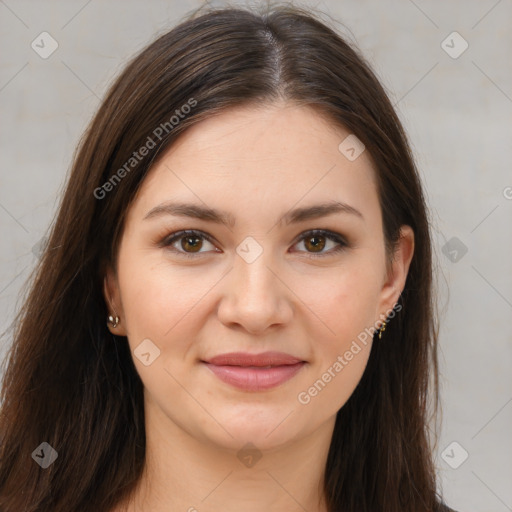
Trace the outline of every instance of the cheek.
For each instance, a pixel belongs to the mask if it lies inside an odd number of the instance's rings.
[[[150,338],[162,351],[173,340],[173,350],[180,350],[179,340],[189,338],[180,335],[197,323],[197,316],[201,309],[200,299],[215,285],[214,276],[204,275],[199,279],[193,277],[200,269],[188,268],[180,268],[160,258],[154,258],[136,250],[130,251],[127,246],[124,257],[119,258],[119,279],[123,304],[123,308],[130,345],[134,348],[145,338]]]
[[[379,301],[380,281],[380,276],[370,270],[368,265],[358,264],[331,269],[323,275],[314,275],[301,277],[300,283],[294,290],[306,306],[304,310],[314,323],[314,329],[317,338],[322,340],[321,346],[328,352],[340,351],[366,329],[374,325],[375,319],[375,312]]]
[[[316,315],[309,315],[312,319],[311,337],[315,340],[312,377],[296,398],[299,403],[306,406],[306,412],[310,404],[315,411],[322,411],[326,414],[335,414],[347,401],[353,393],[365,370],[371,350],[373,334],[370,329],[375,323],[374,313],[378,300],[378,277],[363,269],[352,268],[335,273],[330,272],[328,279],[315,281],[314,293],[309,295],[307,305]]]

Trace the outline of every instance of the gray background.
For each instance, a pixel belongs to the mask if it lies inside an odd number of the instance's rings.
[[[434,1],[302,1],[301,6],[316,6],[335,19],[339,31],[360,47],[386,87],[409,134],[423,178],[432,214],[441,316],[442,430],[435,457],[447,503],[461,511],[512,511],[512,343],[512,271],[512,172],[511,116],[512,112],[512,1],[504,0],[453,2]],[[0,330],[8,330],[0,349],[1,359],[11,339],[9,328],[20,299],[18,295],[37,259],[37,247],[53,217],[77,142],[112,79],[128,59],[160,33],[169,29],[200,2],[156,1],[26,1],[0,0],[0,45],[2,49],[0,76],[1,137],[0,212],[1,259],[0,270]],[[51,56],[44,60],[30,46],[44,30],[50,33],[60,46]],[[470,46],[456,59],[447,54],[462,49],[461,42],[449,35],[456,30]],[[465,451],[470,455],[457,469]]]

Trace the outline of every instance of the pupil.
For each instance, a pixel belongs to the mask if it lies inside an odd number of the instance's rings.
[[[314,242],[312,245],[315,250],[314,252],[316,251],[318,252],[322,250],[325,246],[325,240],[322,244],[322,242]],[[313,236],[308,239],[308,243],[309,242],[312,240],[318,240],[324,238],[320,236]]]
[[[198,245],[199,237],[195,236],[184,237],[182,240],[182,248],[186,250],[185,244],[186,244],[190,245],[192,249],[196,249],[201,247],[198,247]],[[190,241],[196,241],[196,243],[192,242]]]

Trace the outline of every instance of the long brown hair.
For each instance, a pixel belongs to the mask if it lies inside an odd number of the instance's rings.
[[[437,329],[432,298],[432,266],[428,216],[420,181],[404,130],[382,86],[362,56],[313,11],[287,5],[275,5],[260,13],[246,8],[198,9],[131,60],[111,87],[79,145],[60,207],[23,305],[16,318],[13,344],[8,357],[1,393],[0,438],[0,509],[4,512],[54,512],[107,511],[130,495],[142,475],[145,453],[143,386],[134,366],[126,338],[111,335],[106,327],[107,310],[102,291],[105,264],[115,267],[125,214],[151,166],[187,128],[232,106],[262,104],[282,100],[312,106],[332,122],[347,128],[363,142],[375,162],[386,243],[390,252],[404,223],[415,231],[415,251],[401,299],[402,311],[389,323],[381,341],[374,343],[364,375],[348,402],[338,412],[326,466],[324,488],[330,512],[433,512],[439,504],[429,431],[438,406]],[[59,454],[55,462],[43,470],[32,454],[45,441]],[[145,157],[133,153],[144,146],[149,149]]]

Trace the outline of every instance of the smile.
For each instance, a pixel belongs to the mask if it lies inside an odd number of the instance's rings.
[[[307,362],[302,361],[294,364],[260,367],[252,366],[218,365],[210,363],[204,362],[208,369],[222,381],[239,389],[250,391],[261,391],[277,387],[295,376]]]

